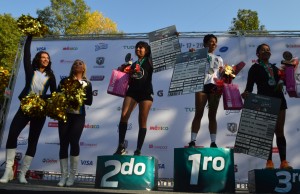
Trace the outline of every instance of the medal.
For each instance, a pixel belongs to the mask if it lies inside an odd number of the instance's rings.
[[[268,81],[268,85],[271,86],[275,86],[276,84],[276,82],[274,78],[274,75],[272,67],[271,68],[270,64],[265,64],[262,62],[258,63],[263,67],[268,75],[269,80]]]
[[[214,69],[213,68],[209,68],[208,72],[211,76],[214,72]]]
[[[274,86],[275,84],[275,80],[271,79],[270,80],[269,78],[268,83],[270,86]]]

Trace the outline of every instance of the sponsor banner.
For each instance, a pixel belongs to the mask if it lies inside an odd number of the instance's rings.
[[[87,78],[92,80],[94,100],[92,106],[86,106],[87,112],[85,126],[80,141],[83,142],[81,148],[80,159],[88,161],[78,166],[78,173],[95,174],[97,155],[110,155],[115,152],[118,142],[118,127],[123,99],[106,93],[112,71],[124,63],[124,56],[128,53],[132,53],[132,62],[138,59],[134,54],[135,44],[139,41],[149,42],[149,38],[133,38],[110,39],[106,40],[93,38],[68,40],[56,39],[34,39],[31,46],[31,57],[41,50],[48,51],[51,57],[52,66],[57,82],[69,73],[74,60],[79,59],[83,60],[87,66]],[[166,70],[153,74],[154,101],[149,113],[147,121],[148,130],[142,151],[142,155],[154,156],[164,167],[158,171],[159,178],[173,178],[173,161],[169,159],[175,157],[172,149],[187,146],[191,136],[191,125],[195,112],[195,97],[193,93],[169,97],[168,93],[174,68]],[[288,50],[296,57],[300,57],[300,37],[232,37],[219,35],[218,40],[218,46],[214,54],[221,56],[226,64],[236,64],[242,61],[246,63],[245,67],[239,72],[233,83],[238,84],[241,92],[245,89],[248,71],[257,58],[256,53],[256,47],[262,43],[267,43],[271,46],[272,55],[270,61],[279,67],[283,51]],[[42,163],[44,158],[59,160],[59,143],[57,121],[47,118],[39,139],[35,158],[30,166],[31,170],[60,172],[59,163]],[[285,134],[287,141],[287,158],[294,168],[300,168],[300,162],[297,158],[298,153],[296,148],[299,143],[296,136],[300,136],[300,129],[297,115],[300,108],[299,99],[291,98],[285,94],[288,106],[286,113]],[[218,124],[217,145],[221,147],[233,148],[242,111],[238,110],[223,110],[223,102],[220,101],[217,117]],[[23,60],[19,60],[20,66],[14,88],[9,95],[12,99],[3,131],[0,153],[0,163],[5,162],[5,147],[11,122],[20,105],[18,97],[24,86],[25,75],[23,65]],[[265,160],[260,158],[234,152],[235,162],[239,170],[235,173],[237,180],[248,180],[248,171],[255,168],[264,168]],[[127,152],[132,155],[136,148],[138,129],[138,106],[131,115],[126,136],[128,143]],[[203,48],[203,36],[178,36],[181,52],[186,52],[191,48],[199,49]],[[201,129],[197,136],[196,146],[207,147],[211,144],[208,129],[207,109],[205,109],[201,124]],[[28,144],[29,127],[26,126],[19,136],[17,150],[25,155]],[[275,164],[280,164],[278,153],[274,152],[273,159]],[[273,141],[274,148],[277,142]],[[150,143],[154,146],[149,147]],[[0,169],[4,168],[3,164]]]

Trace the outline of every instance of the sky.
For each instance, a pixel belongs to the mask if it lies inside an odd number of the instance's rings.
[[[85,3],[90,7],[92,12],[97,11],[101,12],[104,16],[109,18],[116,23],[119,30],[125,33],[146,33],[170,26],[175,25],[178,32],[218,32],[227,31],[231,25],[233,18],[236,18],[239,9],[249,9],[258,13],[260,25],[264,25],[268,31],[296,31],[300,30],[300,13],[299,9],[300,5],[300,0],[85,0]],[[36,11],[39,9],[41,10],[51,5],[50,0],[0,0],[0,14],[11,14],[12,17],[17,18],[23,14],[37,17]]]

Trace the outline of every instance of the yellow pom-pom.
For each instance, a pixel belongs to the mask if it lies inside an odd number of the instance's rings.
[[[34,93],[31,93],[26,96],[27,97],[22,98],[21,103],[21,108],[24,113],[25,114],[31,117],[42,117],[46,115],[45,106],[46,108],[46,101],[43,99],[38,95]]]
[[[48,31],[48,27],[42,23],[39,19],[33,18],[32,16],[28,15],[23,15],[23,14],[18,18],[17,23],[18,27],[22,33],[23,33],[27,35],[37,36],[41,36],[45,35]]]

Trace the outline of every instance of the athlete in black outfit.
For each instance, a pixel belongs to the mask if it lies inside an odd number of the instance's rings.
[[[133,69],[138,63],[141,68],[140,74],[138,75],[133,74],[131,79],[129,83],[129,87],[123,102],[121,117],[119,124],[119,144],[118,148],[115,153],[117,155],[122,155],[126,154],[124,142],[127,129],[127,124],[131,114],[138,103],[139,105],[139,116],[138,114],[139,130],[137,143],[137,147],[133,155],[140,155],[146,134],[147,128],[147,120],[150,109],[152,105],[153,99],[153,91],[152,80],[153,68],[152,63],[150,57],[151,52],[150,47],[146,42],[141,41],[136,44],[135,49],[135,53],[139,60],[132,64]]]
[[[30,166],[32,160],[36,152],[36,148],[40,134],[45,122],[46,118],[45,116],[36,117],[32,117],[24,114],[20,107],[19,108],[11,123],[10,127],[7,141],[6,146],[6,165],[5,172],[3,176],[0,180],[1,183],[6,183],[13,179],[13,172],[12,168],[16,152],[17,144],[17,139],[20,134],[27,124],[30,121],[28,143],[28,147],[22,165],[20,169],[19,178],[20,183],[27,183],[27,180],[25,178],[26,173]],[[24,64],[25,74],[26,80],[24,88],[19,96],[20,100],[31,92],[41,95],[45,98],[47,97],[46,93],[49,87],[52,94],[56,90],[56,81],[55,77],[51,68],[51,62],[49,54],[47,52],[43,51],[37,53],[34,58],[31,65],[31,54],[30,49],[32,38],[32,36],[28,36],[25,43],[24,52]]]
[[[80,151],[79,141],[82,134],[85,122],[86,113],[85,109],[85,105],[91,105],[93,100],[92,87],[91,82],[87,80],[86,75],[86,64],[81,60],[75,60],[73,64],[68,78],[62,79],[58,88],[59,92],[61,90],[61,86],[69,79],[77,80],[81,84],[83,89],[85,93],[85,97],[84,104],[77,109],[71,109],[67,110],[67,122],[59,121],[58,129],[59,129],[60,148],[59,153],[61,171],[62,175],[58,186],[71,186],[74,184],[75,176],[77,169]],[[69,154],[68,152],[70,145],[70,172],[69,174],[68,161]]]
[[[268,44],[262,44],[257,47],[256,54],[258,57],[258,62],[252,65],[250,69],[249,69],[246,88],[242,96],[244,99],[247,97],[248,93],[253,91],[254,82],[257,86],[257,94],[273,97],[280,98],[281,100],[280,112],[278,118],[275,130],[277,147],[278,147],[281,162],[280,169],[292,169],[291,168],[286,160],[286,141],[284,133],[284,127],[287,104],[284,95],[280,86],[280,81],[278,73],[278,68],[273,64],[269,63],[269,59],[271,55],[270,48]],[[266,165],[266,169],[274,169],[274,165],[272,161],[272,149],[271,149]]]

